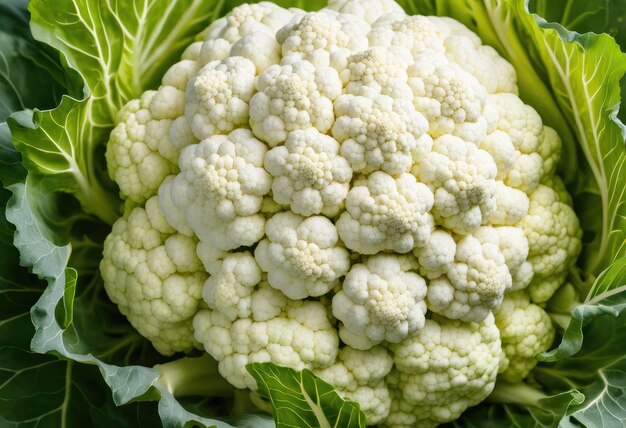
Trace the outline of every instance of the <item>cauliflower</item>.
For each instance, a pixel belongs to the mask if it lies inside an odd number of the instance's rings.
[[[451,421],[489,396],[496,382],[525,382],[536,363],[536,356],[551,346],[556,332],[543,306],[567,279],[581,248],[581,228],[564,185],[556,175],[562,140],[519,95],[514,68],[461,23],[448,18],[407,15],[393,0],[333,0],[318,13],[283,8],[267,2],[238,6],[207,28],[163,77],[161,86],[122,107],[106,151],[109,176],[117,183],[128,210],[106,240],[101,268],[107,293],[133,325],[165,355],[201,348],[218,362],[219,373],[235,388],[258,388],[245,366],[252,362],[269,362],[299,370],[307,368],[334,386],[341,397],[358,402],[371,424],[393,427],[428,427]]]

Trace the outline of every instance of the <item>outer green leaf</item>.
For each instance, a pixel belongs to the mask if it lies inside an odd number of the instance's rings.
[[[260,395],[270,400],[277,428],[284,428],[291,427],[295,428],[316,427],[324,428],[337,427],[365,427],[365,415],[360,410],[358,404],[342,399],[332,386],[318,378],[308,368],[298,372],[292,369],[275,365],[271,363],[254,363],[246,365],[247,369],[257,382]]]
[[[562,342],[557,348],[550,352],[546,353],[540,358],[544,361],[558,361],[570,357],[578,352],[582,347],[584,335],[583,328],[597,318],[604,316],[618,317],[626,308],[626,256],[615,262],[601,274],[584,302],[572,311],[570,324],[564,334]]]
[[[558,22],[566,28],[579,33],[592,32],[610,34],[622,48],[622,50],[626,50],[626,9],[626,3],[620,0],[591,0],[582,2],[574,0],[530,0],[529,9],[550,22]]]
[[[58,59],[58,55],[46,46],[35,41],[28,30],[28,22],[27,1],[21,0],[7,0],[0,3],[0,122],[4,122],[10,113],[27,108],[32,108],[36,106],[42,108],[51,108],[58,104],[61,96],[66,88],[67,79]]]
[[[4,211],[11,192],[0,187],[0,287],[0,426],[9,428],[87,426],[151,427],[158,426],[153,404],[137,404],[121,409],[117,409],[98,370],[92,366],[78,365],[72,361],[60,360],[51,355],[42,355],[30,351],[30,341],[34,333],[30,310],[40,296],[46,284],[36,279],[24,268],[19,267],[19,255],[13,244],[14,227],[5,219]],[[8,152],[9,148],[7,141],[0,137],[3,146]]]
[[[96,147],[107,138],[106,128],[93,128],[88,115],[93,98],[79,102],[65,95],[58,108],[48,111],[35,111],[32,126],[21,126],[13,118],[9,118],[9,124],[12,132],[13,142],[23,155],[23,165],[30,172],[46,179],[48,188],[53,191],[61,191],[75,195],[81,202],[87,212],[94,214],[112,224],[119,215],[120,202],[109,186],[103,185],[103,178],[99,174],[99,168],[94,162],[104,162],[104,158],[100,159],[96,154]]]
[[[90,0],[32,0],[29,7],[32,15],[31,28],[35,39],[46,43],[63,53],[70,67],[79,72],[95,101],[89,107],[88,117],[98,127],[107,127],[111,125],[118,110],[129,100],[141,94],[145,89],[157,87],[167,67],[176,61],[182,51],[206,25],[219,15],[223,1],[185,0],[107,0],[95,2]]]

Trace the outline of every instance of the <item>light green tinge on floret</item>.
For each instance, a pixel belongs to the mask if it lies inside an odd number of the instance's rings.
[[[535,303],[544,303],[552,296],[565,280],[581,249],[582,230],[575,212],[568,203],[569,198],[560,186],[555,186],[556,190],[541,184],[530,196],[529,214],[521,220],[518,226],[524,231],[529,243],[529,261],[533,266],[534,278],[529,287],[530,297]]]
[[[197,343],[193,338],[192,319],[200,306],[202,285],[207,277],[200,260],[195,256],[197,239],[178,234],[168,225],[158,206],[156,197],[147,201],[145,208],[135,208],[125,217],[116,222],[111,233],[105,241],[100,269],[107,294],[140,333],[151,341],[157,350],[164,355],[191,351]]]
[[[500,367],[500,376],[509,383],[519,382],[528,376],[537,363],[537,355],[548,350],[552,344],[555,334],[555,330],[549,315],[540,307],[530,302],[528,294],[523,290],[506,295],[501,306],[494,311],[496,324],[500,331],[503,352]]]
[[[382,426],[391,428],[416,427],[433,427],[458,418],[465,409],[481,402],[490,394],[494,386],[502,351],[499,332],[494,322],[494,318],[491,314],[481,323],[466,323],[438,317],[426,321],[425,327],[414,336],[390,347],[394,355],[395,367],[387,381],[393,394],[390,415]]]

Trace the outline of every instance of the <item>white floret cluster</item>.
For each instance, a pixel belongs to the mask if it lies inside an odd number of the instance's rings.
[[[138,330],[163,354],[203,349],[219,362],[220,373],[237,388],[257,388],[244,366],[251,362],[270,362],[298,369],[309,368],[334,385],[340,394],[361,404],[370,424],[393,427],[432,427],[452,420],[490,394],[496,380],[515,382],[525,379],[536,363],[534,356],[550,347],[555,332],[543,306],[563,283],[581,248],[581,229],[563,185],[555,174],[561,148],[560,136],[518,97],[515,69],[462,24],[448,18],[408,15],[392,0],[333,0],[319,13],[283,8],[268,2],[239,6],[206,29],[164,76],[160,87],[127,104],[120,112],[105,153],[109,172],[130,207],[106,240],[101,270],[108,294]]]

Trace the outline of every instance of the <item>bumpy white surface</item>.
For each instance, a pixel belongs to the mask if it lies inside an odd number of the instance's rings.
[[[168,354],[201,346],[218,361],[221,374],[236,387],[257,387],[244,366],[251,361],[269,361],[299,369],[307,367],[334,384],[341,395],[359,402],[370,423],[396,427],[431,426],[455,419],[465,408],[481,401],[491,391],[496,373],[513,380],[525,378],[552,335],[550,321],[541,308],[565,280],[581,249],[581,230],[564,185],[555,174],[561,149],[560,136],[519,96],[514,68],[466,27],[449,17],[408,16],[393,0],[330,0],[328,7],[316,13],[283,8],[268,2],[239,6],[209,26],[166,73],[158,90],[147,92],[121,109],[106,151],[108,173],[119,186],[128,211],[108,237],[101,269],[110,298],[159,351]]]
[[[293,131],[289,134],[284,144],[269,151],[265,157],[265,168],[274,178],[272,186],[273,197],[277,203],[290,206],[291,210],[297,214],[308,216],[321,213],[331,217],[337,214],[342,208],[350,187],[353,171],[346,159],[339,154],[339,144],[335,139],[320,133],[314,127],[306,130]]]
[[[426,309],[424,299],[427,290],[425,280],[416,273],[408,271],[401,256],[379,254],[369,259],[366,264],[355,264],[344,278],[341,291],[334,296],[332,304],[333,315],[344,324],[340,330],[340,336],[345,343],[358,349],[368,349],[384,340],[396,343],[413,334],[424,326]]]
[[[406,253],[426,243],[433,227],[433,219],[429,212],[433,205],[433,195],[426,185],[417,181],[412,174],[403,174],[397,179],[383,172],[377,171],[368,176],[367,180],[359,180],[355,182],[346,199],[346,209],[337,222],[337,228],[341,237],[347,248],[362,254],[374,254],[387,249],[400,253]]]
[[[170,355],[176,352],[189,352],[194,346],[192,319],[200,306],[202,287],[207,275],[195,253],[196,239],[178,234],[168,224],[158,206],[157,197],[147,200],[145,209],[140,207],[132,210],[127,217],[121,218],[114,224],[112,232],[105,241],[100,269],[107,294],[138,331],[152,342],[156,349],[164,355]]]
[[[306,218],[287,211],[274,215],[267,223],[265,229],[267,238],[259,243],[255,251],[255,256],[262,270],[268,273],[268,281],[271,286],[280,290],[288,297],[294,299],[302,299],[309,296],[320,296],[334,288],[338,283],[338,278],[346,274],[350,266],[349,254],[346,249],[338,245],[338,233],[332,222],[325,217],[317,216]]]
[[[490,314],[482,323],[466,323],[439,318],[427,320],[424,328],[416,335],[390,347],[394,355],[395,370],[388,380],[392,393],[391,414],[383,426],[396,427],[434,427],[442,423],[454,420],[468,407],[477,404],[486,398],[493,389],[498,371],[498,365],[502,352],[499,332],[494,322],[494,317]]]

